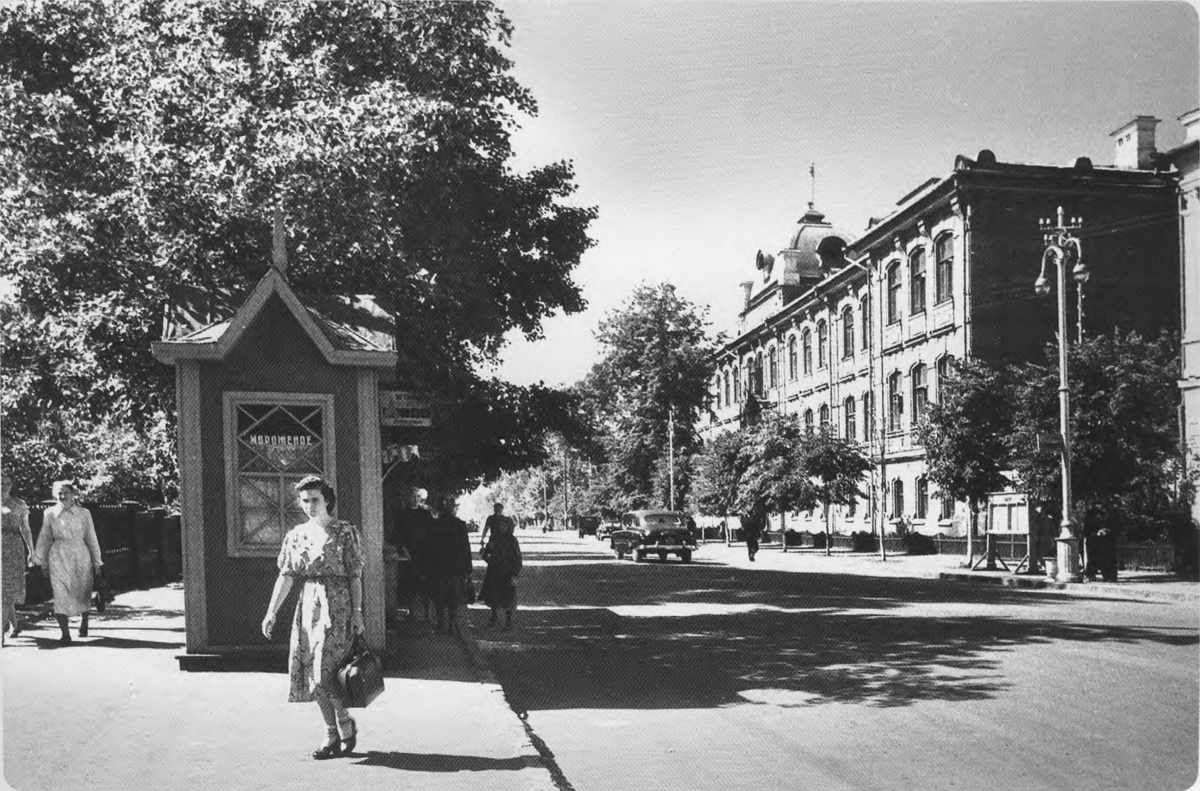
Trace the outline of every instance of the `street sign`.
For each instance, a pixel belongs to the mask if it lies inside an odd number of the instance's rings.
[[[1038,450],[1060,450],[1064,447],[1061,434],[1057,432],[1039,432],[1037,436],[1037,446]]]

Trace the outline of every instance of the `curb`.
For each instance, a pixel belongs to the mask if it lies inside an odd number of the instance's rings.
[[[1112,597],[1132,599],[1183,602],[1194,602],[1200,600],[1200,592],[1158,591],[1117,587],[1117,586],[1092,583],[1076,583],[1055,581],[1045,578],[1029,578],[1010,576],[977,576],[965,573],[943,572],[937,576],[943,580],[967,584],[986,584],[1029,589],[1056,590],[1087,598],[1108,598]]]

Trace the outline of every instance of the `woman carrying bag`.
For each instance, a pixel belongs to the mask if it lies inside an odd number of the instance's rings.
[[[296,581],[302,585],[293,620],[289,650],[289,702],[317,701],[326,727],[326,741],[312,753],[313,759],[326,760],[352,752],[357,742],[357,727],[347,710],[344,690],[339,682],[338,672],[352,656],[355,639],[365,632],[362,610],[362,575],[364,563],[358,529],[350,523],[335,519],[330,513],[337,499],[332,487],[318,476],[309,476],[296,483],[299,501],[309,520],[291,529],[283,540],[277,563],[279,572],[262,626],[262,634],[270,639],[278,611]]]

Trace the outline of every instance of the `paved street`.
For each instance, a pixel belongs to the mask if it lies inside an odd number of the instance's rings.
[[[1198,656],[1197,603],[1096,598],[922,579],[783,571],[801,559],[763,553],[752,567],[741,550],[709,547],[692,564],[615,561],[594,538],[520,533],[527,561],[520,588],[520,627],[510,635],[478,629],[479,643],[513,707],[526,715],[574,789],[818,788],[825,789],[1179,789],[1191,787],[1197,774]],[[712,561],[715,555],[735,561],[736,567]]]

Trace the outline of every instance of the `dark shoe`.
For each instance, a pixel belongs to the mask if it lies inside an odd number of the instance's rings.
[[[312,753],[312,757],[317,760],[325,760],[341,756],[343,753],[341,742],[337,739],[333,739]]]
[[[352,752],[356,746],[357,740],[357,726],[356,721],[351,720],[352,733],[349,737],[341,741],[341,748],[342,752],[348,754]]]

